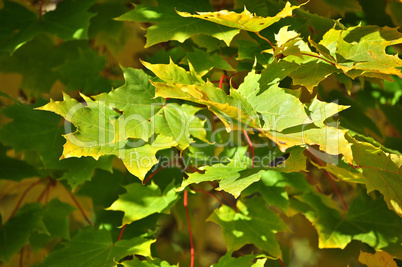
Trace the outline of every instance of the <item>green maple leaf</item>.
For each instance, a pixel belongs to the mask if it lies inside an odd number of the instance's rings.
[[[156,152],[163,149],[170,148],[177,145],[177,142],[170,137],[160,135],[150,144],[145,144],[138,146],[135,145],[131,146],[130,143],[124,149],[120,149],[115,153],[123,162],[126,167],[132,174],[136,176],[142,181],[143,181],[147,173],[158,161],[155,156]]]
[[[268,65],[269,59],[270,61],[271,56],[266,54],[267,53],[262,53],[265,47],[264,44],[262,45],[254,41],[239,39],[241,40],[236,40],[236,44],[238,45],[238,55],[235,59],[239,61],[244,60],[254,61],[253,62],[257,59],[257,63],[263,65],[264,67],[268,67],[273,63],[269,64]]]
[[[28,243],[30,235],[34,232],[39,231],[46,233],[46,229],[42,221],[43,213],[43,206],[39,203],[32,203],[25,205],[20,209],[19,209],[15,216],[0,226],[0,261],[8,262],[14,254],[18,252],[24,245]]]
[[[212,55],[209,53],[199,49],[194,49],[194,52],[187,53],[182,62],[186,62],[187,64],[187,60],[191,62],[194,67],[195,71],[201,76],[203,76],[208,73],[208,72],[214,68],[221,69],[228,71],[234,71],[235,69],[220,55],[214,54]]]
[[[362,9],[359,3],[359,1],[355,0],[324,0],[325,3],[329,6],[339,11],[342,16],[345,16],[345,12],[351,12],[362,11]]]
[[[386,13],[390,16],[392,20],[395,25],[400,27],[402,24],[402,19],[401,15],[402,7],[402,3],[397,1],[398,0],[392,0],[394,1],[387,2]]]
[[[235,97],[230,97],[226,95],[224,91],[216,87],[210,82],[204,82],[200,76],[196,73],[191,64],[189,72],[178,66],[172,62],[168,64],[153,64],[142,62],[146,67],[151,70],[161,79],[167,83],[153,82],[156,89],[155,95],[158,96],[181,99],[206,105],[224,122],[227,129],[236,128],[239,123],[249,124],[258,127],[259,122],[257,114],[252,110],[250,105],[241,95],[234,93]]]
[[[88,31],[90,20],[95,14],[87,11],[96,1],[94,0],[85,1],[73,0],[69,0],[58,3],[56,9],[52,11],[45,13],[42,17],[40,22],[44,24],[43,27],[45,31],[56,34],[60,38],[65,40],[74,39],[86,39],[88,36]]]
[[[329,118],[338,113],[348,108],[349,108],[349,106],[341,105],[331,102],[333,103],[328,103],[318,100],[316,96],[308,106],[308,108],[310,112],[309,117],[313,120],[315,125],[319,127],[323,127],[324,125],[324,121]]]
[[[21,87],[24,91],[30,95],[36,95],[41,92],[45,92],[49,91],[51,87],[57,79],[58,75],[54,69],[55,67],[59,66],[60,62],[63,62],[63,55],[61,54],[59,49],[55,48],[55,42],[52,37],[45,35],[40,35],[30,41],[24,44],[12,55],[5,53],[0,54],[0,71],[8,73],[19,73],[23,75]]]
[[[263,17],[257,16],[251,13],[244,6],[244,10],[242,13],[238,13],[231,11],[223,10],[216,12],[198,12],[197,11],[198,15],[192,15],[187,12],[177,12],[180,16],[185,17],[189,17],[198,18],[209,21],[226,26],[254,32],[259,32],[264,29],[270,26],[281,19],[292,15],[292,11],[300,6],[292,6],[288,1],[282,11],[281,11],[273,17]],[[177,10],[181,10],[178,7]]]
[[[216,210],[208,219],[208,220],[219,224],[222,228],[223,234],[228,250],[236,250],[247,244],[253,244],[257,247],[269,253],[274,257],[278,257],[281,253],[279,246],[275,238],[275,232],[286,230],[286,226],[280,218],[266,206],[265,201],[259,197],[253,197],[243,201],[245,202],[239,201],[237,203],[238,212],[227,206],[223,206]],[[259,228],[259,232],[255,230]]]
[[[171,40],[175,40],[182,42],[196,34],[206,34],[224,41],[228,46],[235,35],[239,33],[239,29],[234,29],[209,22],[200,20],[194,20],[182,17],[177,14],[175,9],[184,11],[207,10],[211,10],[210,3],[201,1],[193,2],[190,6],[186,0],[177,0],[173,1],[165,0],[158,0],[158,6],[140,5],[135,5],[135,9],[119,17],[118,20],[124,20],[142,22],[157,23],[149,27],[146,34],[147,40],[145,47],[148,47],[161,42],[165,42]]]
[[[56,35],[60,38],[65,40],[78,39],[86,39],[90,20],[95,14],[86,11],[97,1],[92,0],[88,1],[68,0],[58,3],[55,10],[45,13],[39,20],[37,15],[30,10],[16,3],[6,0],[4,6],[0,11],[0,22],[3,26],[0,33],[0,50],[5,50],[9,52],[13,52],[18,49],[21,45],[43,32],[48,32]]]
[[[1,142],[0,145],[0,179],[19,181],[25,178],[36,176],[38,175],[36,169],[25,161],[14,158],[9,157],[6,155],[7,149]],[[1,131],[0,134],[1,137]]]
[[[76,132],[67,133],[65,137],[67,141],[64,145],[62,158],[90,156],[96,159],[103,155],[112,154],[125,145],[126,141],[114,142],[115,138],[115,132],[113,123],[119,114],[104,103],[102,102],[96,102],[90,98],[82,95],[88,106],[86,106],[63,93],[64,101],[53,101],[38,109],[42,110],[51,111],[62,116],[77,127]]]
[[[311,61],[300,65],[299,69],[295,71],[289,75],[293,80],[293,84],[305,86],[311,93],[316,86],[323,80],[333,73],[338,71],[336,67],[321,60],[316,61]]]
[[[69,224],[69,220],[68,216],[75,208],[70,205],[60,201],[58,198],[55,198],[45,205],[43,216],[43,222],[49,234],[53,237],[57,236],[65,239],[70,239]]]
[[[262,158],[257,162],[255,162],[255,168],[250,168],[252,163],[250,158],[244,157],[242,156],[246,151],[240,150],[235,154],[233,159],[227,164],[216,164],[209,166],[201,167],[200,170],[205,170],[205,173],[188,173],[189,177],[183,181],[181,187],[176,190],[183,190],[187,186],[194,183],[198,184],[205,181],[219,181],[219,187],[215,190],[223,190],[231,194],[236,197],[239,197],[242,191],[252,184],[260,180],[263,173],[268,170],[275,170],[283,172],[296,172],[305,170],[306,166],[305,164],[306,160],[302,149],[298,148],[293,150],[283,164],[275,167],[270,167],[267,165],[275,159],[268,157]]]
[[[302,196],[298,197],[302,202],[307,203],[309,207],[298,208],[316,227],[319,237],[319,248],[344,248],[347,244],[353,240],[359,240],[375,248],[379,249],[387,246],[395,242],[397,237],[401,237],[401,230],[402,219],[394,213],[386,208],[384,201],[380,198],[375,200],[372,199],[364,193],[360,193],[351,204],[346,216],[342,216],[338,209],[335,207],[334,203],[323,197],[315,193],[309,193]]]
[[[59,159],[62,154],[63,136],[62,138],[63,129],[60,125],[60,119],[57,115],[46,112],[36,110],[31,106],[16,102],[15,105],[6,107],[2,112],[7,116],[13,119],[13,121],[3,126],[0,132],[0,138],[1,142],[16,149],[16,151],[33,151],[37,153],[42,164],[39,168],[45,167],[47,171],[56,170],[61,170],[65,171],[62,178],[67,180],[71,186],[75,186],[90,178],[94,169],[99,168],[111,171],[112,158],[108,157],[102,157],[97,161],[91,158],[71,159],[66,159],[59,161]]]
[[[288,93],[283,89],[276,86],[275,85],[260,93],[259,86],[259,80],[263,74],[256,74],[255,71],[251,71],[246,77],[243,83],[239,87],[237,91],[246,98],[254,110],[261,114],[265,123],[263,127],[264,130],[273,130],[282,131],[283,129],[292,127],[303,124],[307,124],[312,122],[308,117],[305,111],[304,106],[299,100],[298,98],[293,95]]]
[[[171,207],[175,204],[179,197],[179,195],[174,191],[175,187],[173,183],[169,184],[162,193],[160,189],[156,184],[152,183],[149,185],[143,185],[139,183],[134,183],[125,187],[126,193],[122,194],[107,210],[117,210],[125,212],[123,219],[123,224],[127,224],[144,218],[155,213],[168,213]]]
[[[325,104],[321,103],[319,108],[312,109],[313,117],[317,120],[317,124],[325,127],[320,128],[314,127],[311,120],[305,110],[305,106],[294,96],[294,92],[280,88],[271,80],[278,81],[285,75],[278,70],[285,65],[277,65],[277,78],[272,74],[265,72],[267,76],[263,78],[251,71],[238,90],[231,89],[229,96],[209,82],[204,82],[194,71],[191,66],[188,72],[171,62],[170,64],[151,64],[143,62],[146,67],[167,83],[154,82],[157,96],[181,99],[205,105],[223,121],[228,131],[246,126],[260,129],[263,135],[276,142],[283,152],[288,148],[305,144],[314,145],[320,145],[320,149],[332,155],[343,154],[348,162],[352,162],[351,144],[346,140],[345,136],[347,131],[323,125],[322,121],[326,119],[331,112],[327,114],[323,113]],[[260,125],[258,112],[266,122],[262,128]],[[333,103],[328,106],[328,110],[333,110],[337,105]],[[270,79],[270,85],[264,83]],[[262,90],[258,87],[261,83]]]
[[[139,259],[135,257],[131,260],[124,261],[120,264],[123,265],[125,267],[171,267],[175,266],[177,267],[179,265],[170,265],[168,262],[157,259],[150,261],[142,261]]]
[[[152,121],[155,125],[155,131],[165,136],[170,137],[177,142],[180,150],[186,149],[194,140],[190,138],[190,134],[195,137],[205,142],[209,142],[206,138],[206,132],[204,128],[204,122],[200,119],[195,116],[195,113],[199,111],[202,108],[198,108],[185,104],[181,105],[173,104],[168,104],[163,106],[161,111],[153,117]]]
[[[248,267],[255,266],[253,262],[251,262],[255,259],[255,255],[247,255],[240,257],[237,258],[231,257],[232,252],[230,251],[220,258],[219,261],[215,264],[211,266],[214,267],[222,267],[241,266]]]
[[[288,208],[289,199],[286,188],[291,186],[293,195],[297,192],[300,194],[314,190],[310,184],[306,180],[303,174],[299,172],[289,173],[280,172],[280,171],[269,170],[261,173],[261,180],[251,185],[246,189],[242,192],[242,196],[246,197],[253,194],[258,193],[262,196],[265,201],[270,205],[274,205],[281,209],[285,212],[287,212]]]
[[[87,228],[82,230],[67,243],[66,247],[51,252],[39,266],[86,266],[90,265],[99,266],[115,266],[115,262],[128,255],[132,255],[151,256],[150,247],[154,240],[148,240],[141,237],[135,237],[131,239],[119,241],[113,244],[110,233],[106,230],[95,230],[91,228]]]
[[[369,26],[357,26],[351,27],[346,30],[331,29],[324,35],[322,40],[317,44],[312,43],[317,49],[322,54],[326,57],[330,57],[336,59],[335,66],[340,70],[353,79],[359,76],[364,76],[372,78],[378,78],[392,81],[391,75],[401,75],[401,71],[397,68],[402,66],[402,60],[396,55],[388,55],[385,50],[388,46],[402,43],[402,34],[395,29],[387,27]]]
[[[0,25],[2,25],[0,32],[0,51],[4,50],[10,52],[12,52],[25,42],[33,38],[36,34],[38,30],[35,24],[37,23],[38,17],[36,14],[27,8],[13,1],[3,0],[4,5],[0,12]]]
[[[60,49],[66,51],[66,61],[54,69],[61,74],[60,80],[66,85],[66,91],[80,90],[84,93],[90,93],[110,90],[110,82],[99,73],[106,67],[106,56],[100,56],[84,42],[80,41],[70,41],[72,42],[63,43]]]
[[[384,152],[381,148],[377,147],[365,142],[354,141],[352,148],[353,154],[358,167],[361,168],[363,177],[364,177],[368,193],[374,190],[378,190],[383,196],[389,208],[393,210],[402,217],[402,187],[401,183],[402,179],[402,157],[399,155]]]
[[[122,141],[126,140],[128,138],[140,138],[146,141],[153,133],[150,127],[149,119],[159,112],[165,102],[165,100],[161,98],[154,98],[155,94],[155,89],[149,81],[151,77],[145,74],[143,71],[131,68],[126,68],[122,67],[125,80],[125,84],[119,88],[115,89],[108,93],[105,93],[92,97],[99,102],[117,109],[123,113],[123,116],[120,116],[115,123],[115,127],[116,133],[115,140]]]

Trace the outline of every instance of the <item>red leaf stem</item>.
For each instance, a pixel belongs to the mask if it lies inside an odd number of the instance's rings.
[[[186,189],[184,192],[184,197],[183,202],[185,210],[187,223],[189,231],[190,240],[191,248],[191,267],[194,267],[194,247],[192,233],[191,226],[188,209],[188,192]]]
[[[220,79],[219,86],[220,89],[222,89],[223,81],[225,77],[230,83],[230,78],[228,76],[224,75],[222,75]]]
[[[238,210],[236,206],[224,193],[220,191],[216,191],[222,198],[226,200],[233,209],[237,212]],[[216,189],[216,186],[210,181],[208,181],[209,184],[215,189]]]
[[[266,41],[269,43],[275,53],[275,48],[273,44],[266,38],[261,35],[260,34],[259,32],[255,32],[257,36]]]
[[[93,225],[88,218],[85,213],[83,209],[77,200],[71,192],[66,188],[65,189],[68,193],[75,204],[80,211],[83,216],[89,225],[93,226]]]
[[[37,199],[37,202],[41,202],[41,201],[45,195],[48,196],[50,190],[50,186],[55,185],[56,181],[51,179],[50,178],[48,183]],[[47,203],[47,199],[46,197],[45,204]]]
[[[143,185],[145,185],[158,173],[165,168],[167,167],[162,166],[158,168],[153,172],[143,181]]]
[[[282,267],[286,267],[286,266],[283,261],[279,258],[278,259],[278,260],[280,263]]]
[[[43,10],[43,0],[40,0],[39,13],[39,21],[41,19]]]
[[[19,266],[19,267],[23,267],[24,266],[23,263],[23,259],[25,246],[23,246],[20,251]]]
[[[250,139],[246,130],[243,130],[244,135],[249,145],[249,147],[252,153],[252,168],[254,168],[255,154],[253,145]]]
[[[120,241],[122,237],[127,224],[124,224],[121,230],[118,238],[116,242]]]
[[[222,10],[222,9],[224,6],[226,2],[226,0],[223,0],[218,8],[218,11]]]
[[[310,173],[304,172],[303,173],[305,174],[306,178],[312,186],[314,186],[316,190],[318,193],[322,193],[322,192],[319,187],[318,187],[313,179],[309,174]]]
[[[200,189],[190,188],[194,191],[203,193],[208,195],[214,198],[223,206],[224,204],[218,197],[210,192],[206,191],[207,190]]]
[[[43,182],[43,180],[39,180],[29,185],[22,194],[17,203],[9,218],[7,219],[10,220],[16,214],[21,205],[23,200],[30,191],[36,186]]]

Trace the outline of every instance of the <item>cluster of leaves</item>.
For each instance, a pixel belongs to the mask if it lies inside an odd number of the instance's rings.
[[[402,258],[402,152],[401,132],[402,60],[397,53],[402,43],[402,34],[395,26],[402,25],[400,1],[339,1],[325,0],[302,4],[277,0],[225,1],[211,5],[210,1],[160,0],[132,4],[122,0],[87,1],[65,0],[55,4],[50,1],[20,1],[2,0],[0,4],[0,75],[1,124],[0,133],[0,266],[167,266],[193,264],[193,240],[195,244],[195,261],[197,266],[305,266],[335,266],[360,263],[371,266],[381,266],[385,262],[394,264]],[[376,4],[376,15],[371,13]]]

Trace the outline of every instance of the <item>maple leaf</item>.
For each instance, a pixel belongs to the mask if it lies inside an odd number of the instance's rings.
[[[176,40],[180,42],[183,42],[195,34],[206,34],[223,41],[228,45],[229,45],[234,36],[239,33],[239,29],[234,29],[209,22],[200,20],[196,21],[186,18],[180,16],[175,12],[175,8],[179,10],[195,11],[196,10],[211,10],[211,7],[209,3],[200,1],[192,3],[190,6],[186,0],[177,0],[173,1],[167,0],[158,0],[158,6],[140,5],[134,5],[135,9],[124,14],[117,19],[124,20],[142,22],[157,23],[149,27],[146,34],[147,40],[145,47],[148,47],[161,42],[165,42],[171,40]]]
[[[366,142],[353,141],[352,151],[358,167],[362,170],[362,174],[364,177],[367,188],[367,193],[377,189],[384,197],[385,202],[386,201],[389,208],[395,211],[398,215],[402,216],[402,189],[401,185],[402,175],[402,157],[396,154],[386,153],[380,148]]]
[[[59,158],[62,154],[63,139],[62,134],[64,131],[60,124],[60,119],[57,115],[46,112],[36,110],[31,106],[16,102],[14,106],[9,106],[2,110],[3,114],[13,119],[13,121],[3,126],[0,132],[0,141],[13,148],[17,151],[36,152],[41,162],[40,166],[33,166],[41,169],[46,168],[42,171],[50,172],[52,170],[61,170],[65,171],[61,178],[67,180],[70,185],[74,187],[86,180],[89,180],[94,169],[99,168],[111,171],[111,164],[112,158],[108,157],[102,157],[97,160],[87,157],[79,159],[65,159],[59,162]]]
[[[194,140],[189,136],[191,135],[205,142],[209,142],[206,138],[206,132],[204,128],[204,122],[200,119],[195,116],[195,113],[202,109],[198,108],[185,104],[180,106],[176,104],[168,104],[163,106],[161,111],[153,117],[152,121],[157,127],[155,131],[165,136],[170,137],[177,142],[180,150],[185,150]]]
[[[253,262],[256,256],[252,255],[247,255],[240,257],[234,258],[236,257],[231,257],[232,251],[230,251],[223,256],[222,256],[216,264],[212,265],[212,267],[221,267],[236,266],[240,266],[249,267],[253,266],[258,267]],[[260,258],[260,260],[256,260],[263,264],[265,263],[266,259],[262,260],[265,261],[262,263]]]
[[[402,34],[396,29],[387,27],[369,26],[358,26],[351,27],[346,30],[340,30],[332,29],[325,34],[320,42],[315,47],[325,55],[336,59],[335,66],[353,79],[359,76],[363,76],[384,79],[392,81],[391,75],[400,75],[401,71],[397,68],[402,66],[402,60],[396,55],[390,55],[386,53],[386,47],[393,45],[402,43]]]
[[[174,191],[175,187],[173,183],[170,184],[165,188],[163,194],[157,185],[153,183],[149,185],[145,186],[139,183],[134,183],[125,187],[127,192],[119,196],[119,197],[107,210],[117,210],[124,211],[123,224],[127,224],[144,218],[155,213],[167,213],[179,198],[179,195]]]
[[[215,190],[223,190],[231,194],[236,198],[240,196],[241,192],[247,188],[251,184],[260,180],[262,175],[265,171],[274,170],[285,172],[297,172],[305,170],[306,166],[306,158],[303,154],[303,149],[298,148],[291,151],[288,159],[282,158],[286,161],[278,166],[269,167],[270,163],[276,159],[270,158],[264,158],[260,160],[254,168],[249,168],[252,163],[250,158],[243,157],[242,150],[239,150],[228,164],[216,164],[209,166],[202,167],[199,169],[205,171],[205,173],[188,173],[188,179],[184,180],[181,186],[176,190],[182,190],[189,185],[194,183],[197,184],[206,181],[219,181],[219,186]],[[280,159],[281,155],[277,158]]]
[[[394,238],[396,233],[400,237],[399,227],[401,227],[402,219],[393,212],[385,208],[386,206],[382,198],[374,200],[361,191],[359,195],[354,199],[349,208],[345,217],[343,217],[338,209],[333,202],[313,192],[302,195],[298,199],[304,203],[308,204],[310,207],[294,206],[293,207],[300,210],[316,227],[319,237],[319,248],[344,248],[352,239],[364,242],[375,248],[379,249],[395,242]],[[371,214],[382,214],[378,216],[371,216]]]
[[[244,10],[241,14],[231,11],[223,10],[216,12],[197,12],[198,15],[191,15],[190,13],[177,11],[178,14],[183,17],[192,17],[210,21],[215,23],[234,28],[255,32],[259,32],[264,29],[268,27],[281,19],[292,15],[292,11],[301,6],[292,6],[288,1],[282,11],[281,11],[273,17],[263,17],[257,16],[251,13],[244,6]]]
[[[121,159],[129,171],[140,179],[143,180],[147,172],[158,162],[155,157],[156,151],[177,145],[175,141],[169,137],[158,136],[151,145],[141,140],[132,142],[127,139],[123,141],[116,141],[115,134],[115,123],[120,114],[114,110],[103,101],[95,101],[88,97],[81,95],[88,105],[86,106],[64,94],[64,101],[52,101],[39,109],[55,112],[74,124],[78,128],[75,132],[66,134],[65,137],[67,141],[64,145],[62,158],[90,156],[96,159],[103,155],[116,155]]]
[[[211,56],[211,54],[199,49],[194,49],[194,52],[188,53],[186,55],[181,61],[187,63],[187,61],[190,61],[194,67],[195,71],[201,76],[203,76],[208,73],[208,72],[214,68],[218,69],[222,69],[228,71],[235,71],[235,69],[220,55],[215,54]]]
[[[0,260],[7,262],[11,259],[12,255],[18,251],[23,246],[28,242],[30,236],[32,232],[39,231],[46,232],[46,229],[42,221],[43,213],[43,209],[40,203],[32,203],[26,205],[19,210],[15,216],[0,226]]]
[[[137,237],[127,240],[121,240],[113,244],[110,232],[104,229],[102,230],[96,230],[91,228],[87,228],[82,230],[68,242],[64,248],[57,250],[51,252],[39,266],[86,266],[90,265],[105,266],[115,266],[115,260],[119,260],[125,256],[134,254],[146,257],[151,255],[150,248],[151,244],[155,242],[155,240],[148,240],[142,237]]]
[[[396,263],[391,255],[383,251],[376,251],[375,254],[368,253],[366,252],[360,251],[359,257],[358,260],[359,262],[368,266],[384,266],[397,267],[397,263]]]
[[[48,32],[56,35],[65,40],[88,38],[87,34],[90,20],[95,14],[86,11],[96,2],[95,0],[85,1],[68,0],[58,3],[55,10],[50,11],[43,15],[39,21],[37,15],[27,8],[11,1],[5,0],[4,6],[0,11],[0,23],[3,25],[0,36],[0,50],[5,50],[11,52],[16,50],[23,44],[43,32]]]
[[[259,197],[253,197],[242,201],[238,201],[237,204],[238,212],[227,206],[223,206],[216,210],[208,219],[208,220],[219,224],[222,228],[222,230],[228,250],[236,250],[247,244],[253,244],[259,248],[270,253],[272,256],[277,257],[281,254],[280,249],[274,234],[277,231],[281,231],[286,230],[286,226],[282,220],[276,214],[266,207],[266,205],[263,199]],[[255,229],[260,229],[260,231],[256,233]],[[258,218],[258,220],[252,219],[254,218]]]

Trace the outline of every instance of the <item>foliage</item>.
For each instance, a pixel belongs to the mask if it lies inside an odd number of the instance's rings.
[[[196,1],[174,0],[137,1],[109,0],[18,1],[2,0],[0,4],[0,159],[0,266],[166,266],[303,266],[357,266],[358,262],[370,266],[396,265],[402,261],[402,151],[401,132],[402,60],[398,54],[402,43],[400,1],[343,1],[321,0],[307,2],[274,0]]]

